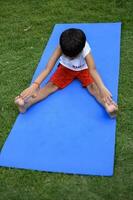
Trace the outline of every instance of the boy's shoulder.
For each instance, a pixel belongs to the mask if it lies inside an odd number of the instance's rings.
[[[91,48],[88,41],[86,39],[85,45],[82,51],[82,54],[84,58],[86,57],[89,52],[90,54]]]

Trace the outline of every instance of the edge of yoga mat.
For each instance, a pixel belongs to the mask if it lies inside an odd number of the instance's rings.
[[[43,55],[48,47],[49,46],[49,42],[52,37],[53,32],[54,34],[54,30],[56,27],[57,26],[62,26],[63,24],[57,24],[55,25],[51,35],[45,48],[42,54],[42,56],[38,64],[38,66],[39,66],[42,61],[43,63],[42,59]],[[34,73],[31,83],[32,83],[37,75],[38,74],[39,74],[42,69],[37,69],[39,68],[37,67]],[[84,23],[84,25],[95,24],[93,25],[97,24],[98,25],[103,24],[107,25],[105,24],[113,24],[111,23]],[[74,24],[65,24],[64,25],[68,26],[69,25],[73,27],[74,26],[78,24],[76,23]],[[118,88],[118,82],[117,84],[117,89],[116,87],[117,92],[116,93],[116,97],[115,97],[117,100]],[[118,22],[114,24],[118,24],[121,25],[121,23],[122,22]],[[41,171],[47,171],[45,170],[40,170],[36,169],[34,170]],[[70,174],[68,173],[70,172],[61,172],[60,170],[60,173],[66,173]],[[94,174],[83,174],[86,175],[96,175]],[[48,171],[51,172],[57,172],[59,171],[55,171],[51,170],[53,171]],[[41,84],[41,86],[46,83],[44,82]],[[71,174],[79,174],[77,173],[70,173]],[[119,53],[120,51],[120,45],[119,47]],[[121,31],[121,26],[120,27],[120,33]],[[110,175],[110,176],[114,174],[113,173],[111,174]],[[22,169],[26,169],[24,168],[22,167]],[[121,38],[122,37],[118,38],[121,39]],[[53,51],[49,52],[52,53],[52,52]],[[120,58],[119,61],[120,63]],[[119,77],[119,72],[118,75]],[[21,168],[20,166],[19,168]],[[30,167],[29,169],[31,169]],[[108,174],[107,176],[109,176]]]

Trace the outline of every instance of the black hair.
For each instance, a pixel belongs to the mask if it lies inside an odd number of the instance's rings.
[[[63,54],[69,57],[76,57],[83,49],[85,45],[86,39],[85,33],[80,29],[74,28],[70,28],[66,30],[61,33],[60,39],[59,43],[60,41],[60,46],[62,50]]]

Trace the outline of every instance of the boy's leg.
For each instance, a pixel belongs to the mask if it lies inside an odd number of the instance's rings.
[[[93,95],[96,99],[97,101],[103,105],[106,110],[110,115],[111,117],[115,116],[118,109],[118,107],[116,103],[114,101],[113,104],[108,104],[104,102],[100,94],[100,92],[96,84],[94,82],[90,84],[87,86],[88,91],[92,94],[90,95]]]
[[[58,86],[57,86],[51,82],[48,82],[43,88],[39,89],[34,98],[29,98],[29,101],[22,106],[20,105],[18,105],[19,111],[23,113],[32,105],[44,99],[51,94],[59,89]]]
[[[74,74],[73,71],[67,68],[66,68],[60,64],[55,72],[52,76],[49,81],[45,86],[45,87],[40,89],[37,93],[37,97],[36,94],[34,98],[30,98],[27,102],[27,103],[25,102],[24,106],[23,104],[22,106],[23,102],[19,104],[19,103],[17,104],[20,112],[25,112],[27,108],[31,106],[33,104],[45,98],[50,94],[58,90],[59,88],[62,89],[67,86],[67,85],[71,83],[75,76],[75,72]]]
[[[95,83],[92,83],[88,85],[87,88],[91,95],[95,97],[98,101],[100,103],[104,106],[104,103],[100,95],[99,89],[98,88]]]

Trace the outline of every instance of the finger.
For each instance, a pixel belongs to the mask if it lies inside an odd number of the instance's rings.
[[[20,96],[24,99],[28,98],[29,94],[26,93]]]
[[[110,91],[109,90],[109,94],[112,99],[112,95]]]
[[[26,95],[26,91],[24,91],[19,94],[23,97]]]
[[[118,107],[117,103],[113,101],[112,103],[118,108]]]
[[[22,93],[21,92],[20,97],[24,99],[26,96],[26,94],[24,93]]]
[[[25,96],[28,92],[29,94],[29,89],[26,89],[22,91],[21,94],[23,96]]]
[[[105,103],[109,104],[108,105],[112,104],[112,102],[109,97],[105,97]]]
[[[109,95],[107,98],[110,104],[111,102],[112,104],[112,99]]]
[[[29,91],[23,91],[21,94],[23,98],[27,98],[27,96],[31,95],[31,92]]]
[[[107,89],[107,95],[109,95],[112,99],[112,95],[111,92]]]
[[[108,104],[108,102],[106,98],[103,98],[103,102]]]
[[[106,102],[109,106],[111,104],[110,100],[107,98],[106,97]]]
[[[20,93],[19,98],[24,99],[22,95]]]
[[[15,100],[21,97],[19,96],[21,95],[19,95],[15,97]]]

